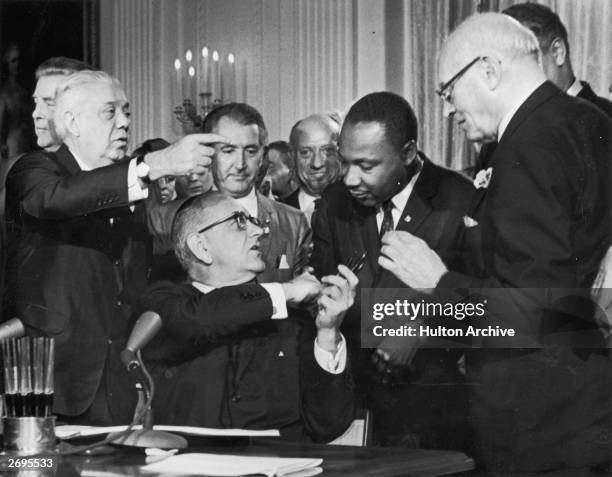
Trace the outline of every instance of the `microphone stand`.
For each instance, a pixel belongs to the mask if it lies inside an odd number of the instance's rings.
[[[154,381],[142,361],[140,350],[134,352],[126,348],[122,353],[122,359],[130,354],[127,369],[137,390],[139,397],[134,416],[132,426],[142,424],[143,428],[127,432],[123,431],[109,434],[108,442],[112,444],[146,448],[179,449],[186,448],[188,444],[184,437],[168,432],[153,429],[153,414],[152,403],[155,391]]]

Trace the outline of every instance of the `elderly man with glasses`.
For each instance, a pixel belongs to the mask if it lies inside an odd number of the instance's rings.
[[[353,383],[347,363],[346,342],[338,330],[345,312],[353,303],[357,278],[347,267],[338,266],[339,275],[324,276],[321,282],[307,272],[286,283],[256,283],[255,279],[265,268],[261,240],[266,232],[266,225],[251,215],[234,199],[219,192],[213,191],[187,200],[178,212],[173,225],[173,239],[176,255],[189,276],[188,283],[159,282],[142,297],[142,309],[158,312],[164,321],[162,331],[144,351],[158,386],[157,399],[154,405],[159,423],[202,426],[219,428],[280,429],[282,437],[297,439],[308,437],[317,441],[328,441],[343,432],[350,423],[353,412]],[[296,308],[299,303],[315,300],[317,305],[314,319]]]
[[[612,122],[603,112],[589,104],[566,95],[547,80],[540,66],[541,53],[533,33],[506,15],[489,13],[471,16],[452,33],[444,44],[438,64],[445,113],[456,120],[472,142],[493,136],[499,143],[492,158],[492,174],[470,222],[472,233],[481,234],[482,248],[468,257],[474,268],[468,276],[450,268],[424,241],[407,232],[393,231],[384,237],[379,264],[410,287],[434,289],[434,295],[463,299],[476,293],[488,304],[485,318],[471,325],[514,330],[515,338],[481,338],[478,349],[466,354],[467,375],[473,383],[470,400],[474,437],[474,453],[481,466],[503,472],[546,471],[563,468],[558,475],[585,475],[610,460],[610,425],[612,377],[608,350],[603,348],[603,338],[593,318],[593,306],[587,296],[611,238],[610,195],[612,144]]]

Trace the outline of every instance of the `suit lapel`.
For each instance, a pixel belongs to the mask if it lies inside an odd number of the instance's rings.
[[[70,175],[74,175],[81,171],[81,169],[74,157],[65,144],[62,144],[59,149],[55,152],[55,156],[59,165],[63,167]]]
[[[498,142],[498,148],[507,140],[532,113],[536,109],[543,103],[547,101],[554,95],[565,94],[552,83],[548,81],[546,81],[541,85],[526,99],[513,116],[508,125],[502,137]]]
[[[380,252],[380,248],[378,227],[376,221],[376,211],[374,208],[361,206],[351,198],[351,202],[352,226],[350,230],[350,237],[347,237],[347,244],[352,244],[354,247],[343,247],[342,252],[346,251],[346,258],[342,263],[347,263],[351,258],[358,259],[365,252],[367,252],[366,262],[364,267],[359,274],[361,287],[369,287],[373,281],[378,269],[377,261]]]
[[[266,224],[271,232],[260,238],[260,244],[263,255],[267,262],[273,259],[270,255],[270,250],[272,249],[273,241],[277,240],[275,232],[279,222],[276,210],[272,207],[270,205],[267,200],[258,193],[256,193],[257,201],[257,218]],[[267,263],[267,268],[271,270],[270,266],[276,265],[274,264]]]
[[[435,195],[436,191],[434,182],[435,168],[428,159],[422,156],[423,162],[423,167],[400,217],[399,223],[395,227],[396,230],[406,231],[412,234],[416,233],[427,217],[431,214],[432,210],[430,203],[431,198]]]

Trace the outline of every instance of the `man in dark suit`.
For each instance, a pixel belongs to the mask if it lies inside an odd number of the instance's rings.
[[[214,110],[205,118],[204,131],[218,134],[228,138],[231,142],[215,144],[215,153],[213,157],[212,170],[215,185],[218,190],[235,199],[253,216],[257,217],[265,223],[269,233],[261,239],[261,244],[266,268],[259,276],[260,281],[285,281],[298,274],[307,265],[311,247],[311,230],[303,213],[291,207],[268,198],[258,192],[255,187],[255,180],[262,162],[264,147],[267,141],[267,130],[260,113],[252,106],[242,103],[230,103]]]
[[[317,274],[329,274],[339,263],[347,263],[367,252],[367,260],[360,274],[360,288],[406,288],[403,284],[377,265],[380,249],[380,235],[386,230],[405,230],[417,234],[451,263],[455,258],[457,242],[474,188],[468,180],[459,174],[435,165],[417,150],[417,120],[409,104],[401,97],[392,93],[382,92],[367,95],[355,103],[346,116],[340,136],[340,157],[344,167],[343,182],[335,184],[325,190],[313,217],[314,248],[312,262]],[[457,367],[458,356],[443,350],[427,350],[420,353],[412,373],[404,379],[404,385],[379,385],[378,374],[370,363],[372,350],[360,350],[361,305],[359,298],[343,323],[343,329],[359,358],[355,366],[360,392],[368,395],[366,404],[374,413],[374,426],[379,442],[386,444],[417,445],[442,448],[461,445],[464,416],[460,386],[440,385],[462,382]],[[377,356],[386,356],[392,363],[401,364],[401,341],[385,338],[378,346]],[[448,406],[449,395],[454,393],[454,405]]]
[[[479,350],[470,351],[466,358],[467,375],[472,381],[470,405],[475,436],[475,452],[480,466],[505,472],[563,469],[563,475],[588,475],[590,467],[610,460],[610,424],[612,378],[608,350],[602,349],[603,337],[598,331],[588,294],[611,237],[609,183],[612,152],[612,122],[600,109],[565,94],[548,81],[539,64],[539,47],[531,32],[504,15],[491,13],[471,16],[447,38],[439,59],[440,96],[445,100],[445,113],[457,120],[472,142],[494,134],[499,144],[492,158],[493,172],[474,218],[482,234],[482,249],[472,262],[484,264],[468,275],[452,269],[422,240],[406,232],[391,232],[384,237],[380,264],[409,286],[435,290],[435,295],[464,297],[469,293],[478,293],[488,301],[486,317],[472,324],[515,330],[515,338],[482,338]]]
[[[10,240],[7,304],[12,314],[23,321],[29,333],[56,337],[54,413],[64,420],[81,423],[98,424],[124,423],[130,419],[129,387],[123,383],[125,376],[118,361],[119,342],[125,338],[127,322],[134,300],[146,287],[149,261],[149,238],[139,200],[147,196],[147,183],[162,176],[184,174],[191,170],[198,170],[209,164],[212,150],[202,143],[224,139],[213,135],[188,136],[164,150],[125,161],[130,119],[126,96],[117,80],[102,72],[82,71],[68,77],[55,94],[55,132],[64,144],[54,153],[42,151],[26,155],[13,166],[7,180],[7,222]]]
[[[502,12],[512,17],[531,30],[536,35],[542,54],[542,66],[548,80],[570,96],[581,98],[594,104],[612,118],[612,102],[594,92],[588,82],[576,79],[571,62],[570,49],[567,30],[556,13],[546,6],[532,2],[512,5]],[[481,170],[488,168],[497,142],[490,142],[483,145],[482,149],[479,153],[474,170],[476,174]]]
[[[190,283],[180,284],[162,282],[152,287],[142,298],[142,310],[153,310],[162,316],[163,330],[144,351],[157,383],[156,417],[159,423],[202,426],[219,428],[280,429],[283,437],[302,440],[306,435],[315,440],[325,442],[335,438],[347,428],[353,416],[353,385],[350,370],[346,368],[346,343],[338,329],[344,315],[353,302],[357,278],[347,267],[337,267],[340,274],[322,278],[323,285],[308,272],[286,283],[255,283],[255,277],[265,269],[261,240],[264,234],[264,224],[252,216],[234,199],[219,192],[211,192],[188,200],[180,209],[174,222],[172,235],[177,257],[189,275]],[[318,311],[315,319],[308,316],[297,318],[295,309],[288,314],[286,303],[294,305],[311,298],[317,299]]]
[[[608,116],[612,116],[612,102],[603,97],[597,96],[586,81],[579,81],[574,75],[570,57],[570,48],[567,30],[556,13],[546,6],[535,3],[523,3],[513,5],[505,9],[502,13],[509,15],[534,32],[537,38],[542,54],[542,66],[547,78],[563,91],[572,96],[582,98],[593,103],[605,112]]]
[[[341,171],[337,153],[337,144],[340,126],[336,120],[329,115],[319,114],[314,114],[298,121],[293,127],[290,133],[290,144],[300,187],[283,202],[303,211],[310,220],[315,207],[315,202],[321,195],[324,189],[338,179]]]

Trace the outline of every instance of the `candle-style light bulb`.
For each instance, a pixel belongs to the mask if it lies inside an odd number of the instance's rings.
[[[217,51],[218,50],[214,50],[212,55],[213,61],[219,61],[219,55]]]
[[[235,58],[233,54],[231,52],[228,56],[228,62],[231,64],[233,64],[235,60]]]
[[[193,57],[192,52],[189,48],[186,52],[185,57],[187,62],[191,62]]]
[[[174,67],[176,71],[179,71],[181,67],[181,62],[177,57],[174,62]]]
[[[192,66],[190,66],[188,70],[188,73],[190,77],[194,77],[195,75],[195,68]]]
[[[202,57],[204,58],[208,58],[209,54],[209,51],[207,47],[205,46],[204,46],[201,51]]]

